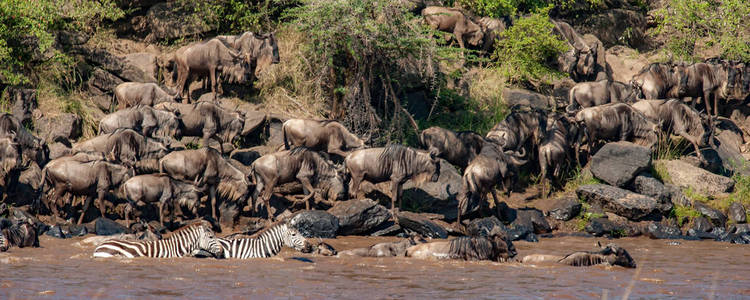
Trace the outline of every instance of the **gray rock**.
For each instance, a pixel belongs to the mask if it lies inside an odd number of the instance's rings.
[[[6,110],[15,117],[23,124],[26,124],[32,121],[32,111],[38,107],[37,98],[35,89],[30,89],[13,86],[10,86],[5,88],[2,95],[0,95],[0,110]]]
[[[403,230],[401,226],[392,222],[385,222],[378,227],[373,230],[375,231],[369,235],[374,236],[393,236],[399,234],[403,232]]]
[[[651,222],[647,227],[646,235],[653,239],[681,239],[683,235],[679,227],[674,225],[658,223],[659,222]]]
[[[81,121],[79,116],[71,113],[63,113],[56,115],[45,115],[35,121],[36,128],[41,138],[50,143],[61,139],[65,140],[76,139],[81,135]]]
[[[678,205],[688,207],[690,207],[692,202],[690,198],[689,198],[682,192],[681,188],[675,185],[667,183],[665,187],[668,191],[670,196],[670,200],[674,205]]]
[[[714,226],[705,217],[701,216],[694,219],[693,218],[692,224],[689,228],[695,231],[693,232],[703,232],[707,233],[712,231]]]
[[[142,71],[146,79],[148,79],[148,82],[156,82],[156,78],[158,70],[157,63],[157,58],[154,54],[146,52],[140,52],[128,54],[124,56],[124,63],[131,65]]]
[[[532,208],[526,208],[522,209],[516,209],[516,217],[510,225],[518,227],[522,226],[532,229],[534,233],[539,234],[546,233],[551,231],[551,227],[545,218],[542,212],[536,209]]]
[[[296,214],[290,219],[289,223],[300,231],[302,235],[308,238],[335,238],[339,227],[339,219],[327,212],[315,210],[310,210],[308,211],[302,211]]]
[[[63,31],[58,31],[56,37],[56,41],[58,45],[64,47],[69,46],[82,45],[86,43],[90,38],[88,34],[78,31],[73,31],[61,30]]]
[[[543,109],[548,109],[552,107],[550,103],[554,103],[554,100],[549,97],[532,91],[521,89],[515,89],[507,88],[503,90],[503,99],[508,107],[518,105]]]
[[[628,142],[615,142],[604,145],[592,158],[591,167],[591,171],[594,176],[614,186],[624,187],[634,179],[636,175],[649,169],[651,162],[651,153],[650,149]]]
[[[425,237],[436,238],[447,238],[448,232],[446,229],[434,222],[424,215],[410,212],[399,212],[397,215],[399,225],[406,230],[412,231],[420,234]]]
[[[125,58],[119,57],[102,48],[94,48],[83,46],[78,46],[73,49],[72,53],[80,54],[85,58],[88,63],[101,69],[125,81],[132,82],[155,82],[154,76],[148,74],[138,67],[127,62]],[[112,89],[105,89],[99,88],[104,91],[112,91]]]
[[[62,227],[58,225],[53,225],[45,232],[45,236],[46,235],[57,238],[63,239],[70,238],[72,237],[70,233],[65,231],[63,231]]]
[[[657,200],[651,197],[638,194],[619,188],[602,184],[582,185],[576,191],[577,195],[590,204],[601,206],[604,210],[635,221],[651,218],[657,218],[659,211],[659,204]]]
[[[341,235],[354,235],[363,234],[369,232],[391,218],[390,210],[370,199],[358,199],[338,202],[335,206],[327,211],[338,218],[340,227],[338,233]]]
[[[659,204],[658,208],[662,214],[668,214],[674,206],[671,200],[672,195],[669,189],[657,179],[647,173],[643,173],[635,178],[633,184],[633,191],[637,193],[655,198]]]
[[[611,221],[606,218],[596,218],[591,220],[585,227],[584,230],[589,233],[595,236],[613,235],[617,235],[617,233],[625,230],[625,227],[615,223]]]
[[[56,143],[49,144],[49,159],[51,160],[55,159],[72,154],[72,149],[63,143],[59,142],[54,142]]]
[[[95,225],[95,233],[98,235],[113,235],[123,233],[129,233],[129,229],[124,226],[119,224],[114,221],[104,217],[96,218]]]
[[[683,188],[690,188],[699,193],[707,195],[716,195],[731,192],[734,186],[734,182],[731,178],[711,173],[703,169],[698,168],[684,162],[677,160],[665,161],[664,164],[669,175],[672,183]]]
[[[714,225],[723,228],[725,225],[727,220],[727,216],[720,211],[710,207],[703,203],[699,201],[693,201],[693,208],[709,219]]]
[[[562,108],[566,107],[569,103],[569,92],[576,83],[570,78],[567,77],[562,79],[553,81],[553,87],[552,96],[554,97],[555,103],[557,108]]]
[[[428,181],[416,185],[412,180],[407,181],[402,187],[403,191],[403,196],[401,201],[406,201],[403,205],[410,205],[413,207],[419,207],[422,212],[436,213],[445,216],[445,220],[450,221],[455,220],[457,216],[457,207],[458,203],[456,197],[461,188],[461,181],[462,177],[455,167],[443,159],[440,159],[440,175],[437,182],[432,182]]]
[[[567,221],[575,217],[580,213],[582,205],[575,196],[570,195],[557,199],[553,207],[549,212],[549,215],[556,219],[556,220]]]
[[[116,86],[124,82],[123,80],[112,74],[98,67],[93,69],[90,76],[87,84],[89,92],[95,95],[112,95]]]
[[[750,224],[744,223],[740,224],[734,224],[730,227],[729,231],[730,233],[741,234],[750,234]]]
[[[466,227],[467,234],[470,236],[487,236],[496,228],[506,233],[509,238],[513,241],[523,240],[531,242],[538,242],[538,238],[534,232],[532,227],[514,224],[509,227],[504,225],[497,217],[493,216],[491,217],[481,218],[472,220]]]
[[[743,205],[739,202],[733,202],[729,207],[729,215],[730,219],[739,224],[746,223],[747,219],[746,211]]]

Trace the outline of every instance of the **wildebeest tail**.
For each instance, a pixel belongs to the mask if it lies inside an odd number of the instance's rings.
[[[287,126],[286,121],[283,125],[282,123],[282,133],[284,145],[284,148],[287,150],[291,149],[288,142],[287,133]]]

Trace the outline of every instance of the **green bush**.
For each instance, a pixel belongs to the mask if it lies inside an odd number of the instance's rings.
[[[571,9],[576,2],[580,2],[586,6],[591,7],[601,4],[602,0],[516,0],[457,0],[453,1],[447,1],[457,3],[478,16],[486,16],[496,18],[507,16],[513,16],[519,13],[524,13],[533,12],[551,6],[556,6],[565,9]]]
[[[197,3],[196,10],[211,12],[216,18],[207,21],[216,25],[217,31],[223,34],[239,34],[246,31],[257,32],[265,32],[273,30],[288,8],[299,6],[300,0],[255,0],[251,1],[245,0],[210,0]]]
[[[27,84],[33,67],[41,60],[51,55],[46,54],[53,44],[55,30],[66,30],[89,31],[97,28],[105,20],[115,20],[124,16],[124,12],[111,0],[80,0],[76,1],[56,0],[2,0],[0,4],[0,67],[0,83],[10,85]]]
[[[527,17],[519,19],[514,25],[500,34],[492,57],[499,69],[511,82],[524,81],[550,81],[555,78],[563,75],[549,67],[547,63],[555,58],[561,53],[569,50],[567,43],[552,33],[554,26],[547,15],[549,7]]]
[[[723,58],[739,60],[750,61],[750,23],[747,18],[750,14],[750,6],[746,0],[707,1],[703,0],[669,0],[664,7],[656,11],[658,25],[654,33],[667,38],[665,50],[677,59],[686,60],[695,60],[695,49],[697,44],[701,43],[710,47],[718,44]]]

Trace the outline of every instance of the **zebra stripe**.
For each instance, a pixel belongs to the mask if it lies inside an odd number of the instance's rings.
[[[240,259],[259,258],[265,258],[274,256],[278,254],[283,246],[293,248],[299,251],[303,251],[309,248],[309,244],[299,232],[285,223],[280,223],[269,228],[262,232],[256,238],[241,238],[237,239],[217,238],[223,249],[225,258],[236,258]]]
[[[3,233],[3,230],[0,230],[0,252],[4,252],[8,250],[10,247],[10,242],[5,236]]]
[[[163,258],[182,257],[186,255],[191,254],[195,251],[203,249],[217,256],[221,256],[222,249],[210,228],[201,223],[197,223],[180,228],[177,230],[168,238],[162,240],[152,241],[144,241],[110,240],[100,245],[95,249],[93,257],[104,257],[123,256],[129,258],[145,256]]]

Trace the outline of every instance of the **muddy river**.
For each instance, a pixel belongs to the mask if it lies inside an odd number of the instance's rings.
[[[86,299],[231,298],[255,299],[282,298],[320,299],[326,298],[366,299],[393,298],[495,298],[560,299],[601,298],[620,299],[627,294],[632,299],[655,298],[670,298],[733,299],[750,298],[750,248],[726,243],[683,241],[678,245],[669,245],[668,241],[643,238],[627,238],[616,240],[617,244],[626,248],[637,262],[638,270],[618,267],[576,267],[511,263],[450,261],[424,261],[402,258],[350,258],[322,257],[299,253],[286,248],[277,258],[248,260],[180,259],[92,259],[93,245],[82,245],[83,238],[62,240],[43,236],[41,241],[42,248],[13,248],[0,255],[0,299],[46,298],[51,299]],[[515,242],[520,257],[533,253],[562,255],[575,250],[594,250],[598,239],[581,237],[542,238],[539,243]],[[397,239],[392,238],[341,237],[327,241],[339,251]]]

